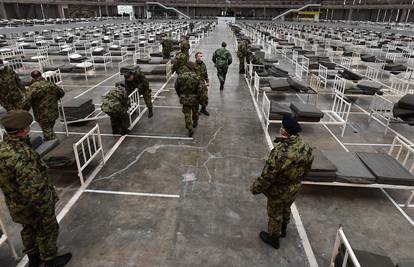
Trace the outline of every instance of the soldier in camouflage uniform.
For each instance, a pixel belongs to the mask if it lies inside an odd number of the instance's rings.
[[[35,119],[38,122],[42,129],[44,138],[45,140],[49,140],[56,139],[56,136],[54,132],[54,128],[55,122],[59,116],[59,109],[58,102],[65,94],[62,88],[44,79],[39,71],[34,71],[31,73],[32,79],[33,77],[32,83],[27,93],[25,105],[28,110],[32,107]]]
[[[282,137],[277,139],[275,145],[270,154],[262,173],[251,186],[251,193],[256,194],[262,193],[268,198],[267,209],[269,219],[268,224],[268,232],[261,231],[260,238],[265,242],[277,249],[279,248],[279,237],[286,237],[287,226],[290,221],[290,208],[301,186],[301,179],[310,171],[313,160],[312,150],[302,139],[298,134],[301,130],[300,126],[294,118],[287,116],[283,118],[281,133]]]
[[[175,57],[175,58],[173,61],[172,71],[177,73],[177,75],[179,75],[181,74],[183,69],[189,61],[189,57],[185,54],[181,52],[179,52]]]
[[[138,89],[139,96],[143,96],[143,98],[148,109],[148,118],[154,117],[153,116],[153,108],[151,94],[151,90],[149,86],[149,83],[144,74],[140,71],[136,71],[132,72],[129,72],[124,75],[125,79],[125,84],[128,95],[128,96],[136,89]]]
[[[199,103],[202,92],[202,86],[203,82],[198,76],[195,72],[195,65],[193,62],[189,62],[181,69],[183,69],[182,73],[178,77],[175,83],[175,89],[180,99],[180,103],[183,105],[182,113],[183,111],[185,118],[185,124],[188,131],[189,137],[192,137],[194,132],[193,128],[196,128],[198,125],[198,121],[199,117],[198,113]]]
[[[128,128],[130,124],[128,113],[128,109],[130,104],[127,92],[125,88],[119,85],[109,91],[103,98],[101,109],[104,112],[110,117],[112,129],[113,134],[118,134],[125,135],[129,133]]]
[[[180,43],[180,47],[181,53],[185,54],[185,56],[186,54],[188,58],[189,56],[190,44],[188,38],[189,37],[183,37],[182,41]]]
[[[248,41],[246,40],[242,40],[238,46],[237,56],[238,56],[240,64],[239,65],[239,72],[240,74],[244,74],[245,72],[245,60],[247,60],[249,53]]]
[[[171,57],[171,53],[173,49],[173,43],[171,39],[165,34],[164,34],[161,42],[162,48],[163,59],[170,59]]]
[[[229,65],[233,64],[232,63],[232,57],[230,53],[226,48],[227,44],[223,41],[222,46],[222,47],[218,49],[214,52],[212,60],[214,63],[217,69],[217,75],[220,82],[220,90],[223,90]]]
[[[59,266],[64,266],[73,256],[69,253],[57,257],[57,240],[59,232],[59,226],[55,214],[55,206],[58,198],[51,180],[47,173],[46,167],[37,153],[31,147],[29,138],[30,126],[33,120],[32,116],[26,111],[18,110],[10,112],[0,120],[7,132],[3,142],[0,143],[0,187],[4,194],[6,203],[8,207],[13,221],[22,225],[21,236],[24,248],[24,253],[27,253],[29,260],[29,267],[38,267],[44,262],[44,267]]]
[[[195,26],[193,22],[191,22],[189,23],[189,27],[191,34],[193,31]]]
[[[0,105],[4,107],[8,111],[22,109],[24,104],[24,95],[23,90],[20,85],[20,80],[16,73],[13,70],[13,69],[7,66],[2,66],[0,69]]]
[[[206,108],[208,104],[208,88],[209,80],[206,66],[202,59],[202,53],[198,51],[195,55],[196,62],[195,63],[196,68],[195,70],[200,79],[203,81],[202,86],[203,87],[202,94],[200,101],[201,107],[200,113],[207,115],[205,116],[209,116],[209,113]]]

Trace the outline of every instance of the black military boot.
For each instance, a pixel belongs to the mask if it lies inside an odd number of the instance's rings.
[[[279,244],[279,236],[270,235],[270,234],[264,231],[261,231],[260,233],[260,237],[262,240],[263,241],[271,246],[276,249],[279,249],[280,245]]]
[[[66,253],[66,254],[59,256],[58,255],[55,259],[48,261],[46,261],[44,266],[47,267],[62,267],[66,265],[70,260],[72,258],[72,254],[70,253]]]
[[[28,254],[28,256],[29,262],[28,267],[38,267],[40,266],[42,262],[40,258],[39,254]]]
[[[288,223],[284,223],[283,222],[281,232],[281,236],[279,237],[285,238],[287,234],[287,229]]]
[[[222,91],[224,88],[224,83],[222,82],[220,82],[220,90]]]
[[[191,130],[188,130],[188,135],[189,137],[193,137],[194,132],[193,129],[189,129]]]
[[[208,111],[207,111],[205,106],[202,106],[201,111],[200,109],[200,113],[205,114],[203,115],[209,116],[210,115]]]
[[[198,124],[198,121],[194,121],[193,124],[193,128],[197,128]]]
[[[152,118],[153,116],[153,111],[152,107],[150,108],[148,108],[148,118]]]

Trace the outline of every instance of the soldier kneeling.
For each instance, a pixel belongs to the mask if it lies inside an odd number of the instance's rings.
[[[104,112],[111,118],[112,133],[115,134],[127,135],[130,132],[128,128],[130,124],[129,119],[128,112],[129,104],[130,106],[128,95],[126,90],[121,84],[117,84],[115,88],[112,89],[104,96],[102,104],[101,109]]]

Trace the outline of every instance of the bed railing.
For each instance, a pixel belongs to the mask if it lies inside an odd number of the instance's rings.
[[[392,76],[390,77],[391,85],[387,90],[390,95],[397,96],[404,96],[404,95],[408,94],[410,85],[408,80],[398,78],[394,76]]]
[[[133,116],[136,111],[138,110],[138,115],[141,113],[139,96],[139,92],[138,89],[136,89],[128,96],[130,104],[130,105],[128,109],[128,113],[130,122],[131,125],[133,121]]]
[[[335,94],[333,105],[331,110],[332,114],[336,117],[337,121],[343,123],[342,128],[341,136],[343,137],[345,132],[347,123],[349,116],[352,104],[347,100],[343,94]]]
[[[367,78],[374,81],[378,80],[379,74],[380,74],[380,70],[376,68],[369,66],[366,67],[365,75]]]
[[[372,119],[372,117],[376,115],[385,120],[385,130],[384,134],[387,134],[389,127],[390,122],[393,116],[392,112],[394,105],[394,103],[390,100],[389,100],[384,97],[376,94],[371,103],[370,110],[369,119],[369,123]]]
[[[356,257],[354,252],[348,240],[343,231],[342,227],[340,227],[337,231],[336,237],[333,249],[331,258],[330,267],[335,267],[335,261],[342,248],[344,248],[345,252],[343,260],[341,266],[349,266],[348,261],[350,260],[353,264],[354,267],[361,267],[360,263]]]
[[[267,132],[270,122],[269,123],[270,118],[270,113],[271,103],[266,93],[267,92],[263,92],[262,105],[262,110],[265,122],[265,128]]]
[[[345,93],[346,80],[343,78],[337,75],[335,77],[334,84],[334,88],[333,86],[334,92],[335,94],[339,94],[344,95]]]
[[[253,89],[253,93],[255,97],[256,101],[257,103],[259,99],[260,82],[260,77],[257,73],[256,71],[254,75]]]
[[[102,157],[102,161],[105,165],[105,158],[99,126],[97,123],[96,126],[92,129],[86,134],[77,142],[73,146],[75,157],[76,162],[78,170],[78,175],[80,179],[82,186],[84,183],[83,171],[94,159],[98,157],[99,153]]]
[[[325,90],[327,87],[327,79],[328,81],[327,75],[328,71],[327,73],[327,67],[323,66],[324,65],[319,64],[319,68],[318,75],[320,77],[321,83],[323,83]]]

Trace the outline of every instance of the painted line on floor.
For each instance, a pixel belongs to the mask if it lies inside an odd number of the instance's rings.
[[[111,79],[112,79],[118,75],[119,75],[119,72],[116,73],[109,77],[105,79],[99,83],[93,86],[87,90],[74,97],[76,99],[95,89],[97,87]]]
[[[291,210],[298,233],[310,267],[319,267],[311,245],[297,208],[296,203],[291,204]],[[256,101],[250,85],[245,77],[248,87],[256,112],[258,116],[263,129],[266,141],[269,149],[273,149],[273,143],[271,138],[267,130],[266,130],[264,121],[258,105]]]
[[[120,195],[137,196],[150,197],[169,198],[180,198],[180,195],[170,194],[149,193],[134,192],[116,191],[96,190],[91,189],[87,189],[83,191],[89,193],[105,194]]]
[[[389,200],[398,210],[407,220],[411,225],[412,226],[414,226],[414,221],[410,217],[400,206],[389,194],[385,189],[382,188],[380,189]]]

